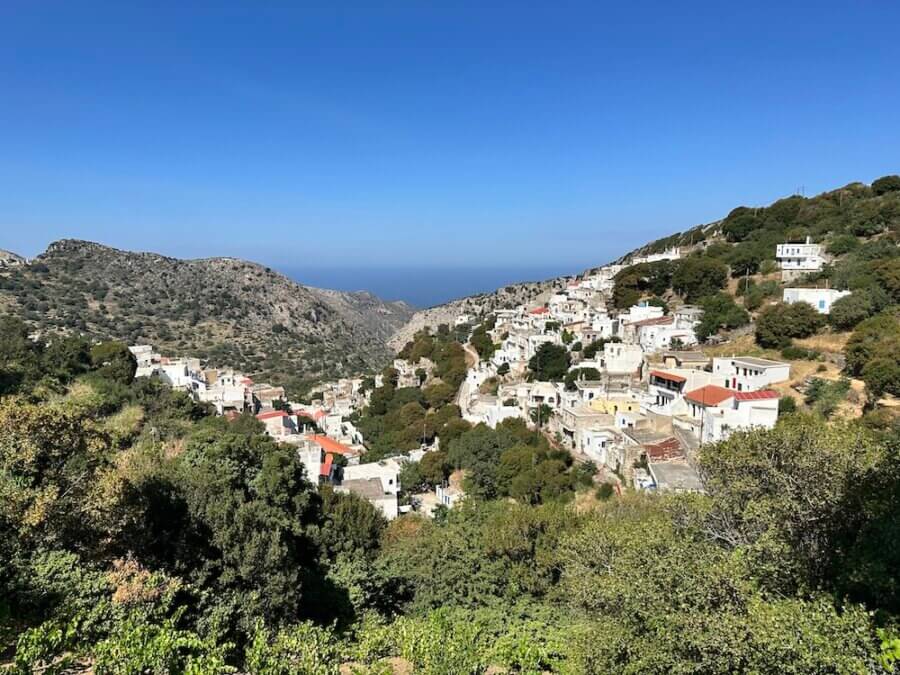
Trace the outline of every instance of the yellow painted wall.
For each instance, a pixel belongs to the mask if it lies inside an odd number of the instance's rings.
[[[606,414],[614,415],[617,412],[639,412],[640,406],[638,401],[628,398],[612,398],[608,399],[604,398],[594,399],[589,406],[594,410]]]

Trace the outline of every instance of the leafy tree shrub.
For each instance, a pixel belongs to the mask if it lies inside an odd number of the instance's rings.
[[[860,376],[866,364],[878,357],[889,358],[900,358],[900,322],[897,317],[889,313],[884,313],[863,321],[857,325],[844,350],[847,372],[854,376]]]
[[[788,360],[819,360],[821,357],[821,352],[814,350],[801,348],[793,345],[789,345],[781,350],[781,356]]]
[[[565,347],[549,343],[542,343],[529,361],[528,366],[534,379],[544,381],[559,381],[563,379],[568,371],[571,360],[570,354]]]
[[[808,337],[818,331],[824,325],[824,318],[810,304],[798,302],[792,304],[780,303],[766,307],[757,318],[756,325],[756,341],[760,346],[768,348],[783,348],[789,345],[792,338],[803,338]]]
[[[796,400],[791,396],[784,395],[780,398],[778,406],[779,415],[789,414],[796,412],[797,408]]]
[[[721,328],[734,329],[745,325],[750,321],[747,311],[737,305],[729,294],[720,292],[704,298],[698,303],[703,310],[703,315],[700,322],[695,331],[699,340],[704,341],[710,336],[716,334]]]
[[[689,257],[680,261],[672,277],[672,286],[673,290],[684,297],[687,302],[695,302],[701,298],[715,293],[725,286],[728,275],[727,265],[718,260],[706,257]]]
[[[856,291],[849,295],[838,299],[832,304],[828,322],[838,330],[850,330],[862,321],[872,316],[883,309],[887,302],[884,292],[878,289]]]
[[[836,256],[844,255],[859,248],[860,244],[859,239],[855,236],[847,234],[837,235],[830,240],[826,248],[827,252],[831,255]]]
[[[806,391],[805,402],[816,412],[826,417],[830,417],[839,404],[844,400],[850,389],[850,382],[845,378],[835,381],[831,381],[818,378],[813,378]]]
[[[895,396],[900,395],[900,363],[896,357],[892,358],[884,356],[874,358],[866,363],[862,370],[861,376],[865,383],[867,391],[872,399],[871,403],[888,393]]]
[[[900,176],[896,175],[888,175],[875,180],[872,184],[872,190],[877,195],[882,195],[891,192],[900,191]]]

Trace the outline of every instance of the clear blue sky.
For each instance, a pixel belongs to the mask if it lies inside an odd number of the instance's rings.
[[[5,0],[0,6],[0,246],[33,256],[55,238],[74,237],[179,256],[237,255],[291,270],[408,267],[580,268],[605,261],[646,240],[720,217],[735,205],[765,203],[803,187],[807,194],[900,170],[900,3],[890,0],[832,2],[484,3],[326,3],[314,8],[292,3],[45,2]]]

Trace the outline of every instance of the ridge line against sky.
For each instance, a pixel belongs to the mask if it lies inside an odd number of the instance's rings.
[[[739,8],[715,3],[516,3],[368,6],[262,7],[257,3],[192,3],[188,8],[137,2],[34,3],[15,0],[0,5],[0,182],[0,246],[32,257],[53,240],[66,237],[94,240],[127,250],[151,250],[178,257],[235,256],[290,270],[433,269],[554,269],[573,273],[619,256],[653,239],[721,218],[734,206],[765,204],[803,188],[807,195],[898,171],[900,89],[896,85],[900,3],[759,3]]]

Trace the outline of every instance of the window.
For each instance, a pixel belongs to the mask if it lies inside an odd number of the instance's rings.
[[[819,309],[825,309],[826,303],[827,302],[823,299],[821,299],[820,301],[819,299],[818,305]]]

